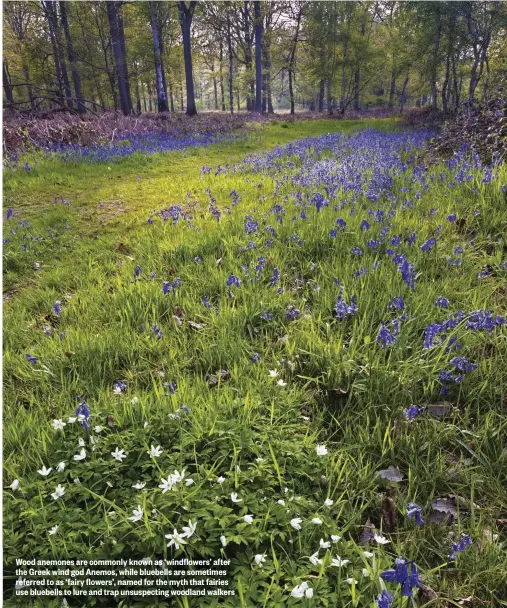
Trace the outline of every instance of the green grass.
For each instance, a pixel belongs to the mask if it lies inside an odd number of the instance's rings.
[[[425,415],[409,424],[402,413],[412,402],[425,407],[440,400],[438,374],[450,359],[443,349],[422,349],[424,327],[452,311],[486,309],[505,316],[505,196],[499,186],[507,181],[506,168],[492,184],[483,185],[480,176],[450,192],[437,178],[412,212],[393,218],[392,234],[417,231],[419,245],[444,223],[437,247],[429,254],[415,247],[407,254],[420,274],[415,291],[409,290],[385,255],[378,270],[354,280],[355,269],[376,259],[371,252],[359,261],[350,256],[350,248],[367,239],[358,230],[365,211],[347,219],[347,230],[332,241],[328,236],[337,215],[331,207],[309,213],[307,222],[273,224],[279,234],[273,246],[237,253],[249,241],[243,232],[244,215],[254,215],[258,221],[274,206],[273,178],[244,174],[200,175],[201,167],[238,163],[246,154],[304,137],[371,126],[388,130],[398,126],[391,120],[274,124],[260,128],[246,142],[124,160],[106,165],[41,160],[36,168],[4,175],[4,205],[15,209],[14,220],[30,220],[31,229],[16,229],[4,252],[4,392],[4,486],[20,478],[20,489],[4,493],[4,560],[10,577],[14,558],[171,557],[163,535],[198,518],[197,540],[186,547],[188,556],[220,556],[222,533],[229,539],[223,554],[231,559],[236,598],[221,601],[225,606],[372,606],[383,585],[377,575],[400,555],[417,563],[425,583],[438,593],[438,601],[419,592],[413,601],[398,600],[397,606],[454,606],[471,594],[475,606],[507,606],[506,549],[507,490],[506,405],[507,334],[504,325],[490,333],[465,331],[463,322],[453,332],[463,346],[462,354],[480,366],[451,391],[452,412],[445,420]],[[88,442],[85,462],[74,461],[79,436],[88,438],[78,423],[54,432],[51,420],[72,416],[81,395],[92,410],[92,426],[104,426],[95,453]],[[418,529],[405,515],[406,502],[417,502],[429,516],[432,500],[452,494],[459,497],[459,515],[452,527],[427,523]],[[386,350],[375,343],[380,322],[394,317],[385,308],[392,295],[403,295],[410,318],[404,323],[398,342]],[[343,536],[332,552],[350,560],[349,569],[311,567],[308,558],[331,533]],[[188,202],[198,201],[192,225],[146,221],[152,210]],[[375,559],[365,558],[358,544],[368,518],[391,539],[388,546],[371,548]],[[251,283],[244,277],[229,299],[225,280],[247,263],[252,277],[259,255],[267,257],[262,281]],[[344,283],[346,300],[357,293],[358,312],[343,322],[332,316],[337,294],[336,277]],[[162,495],[157,488],[161,478],[185,467],[196,483]],[[475,544],[448,564],[449,549],[462,531],[470,534]],[[464,245],[472,236],[477,248],[466,247],[461,267],[450,267],[446,259],[458,244]],[[290,599],[291,589],[305,579],[316,592],[312,601]],[[403,472],[403,482],[389,485],[375,474],[393,464]],[[159,513],[134,524],[127,520],[136,504]],[[133,603],[123,599],[118,605],[178,606],[219,605],[209,602]],[[43,465],[54,468],[62,460],[69,464],[64,472],[43,479],[36,471]],[[220,223],[208,212],[208,187],[223,213]],[[282,295],[267,284],[273,268],[281,269]],[[444,221],[457,205],[467,230]],[[180,277],[181,285],[174,294],[162,295],[162,283]],[[231,215],[224,212],[234,188],[242,200]],[[65,498],[54,502],[49,496],[59,482],[67,487]],[[440,295],[450,299],[450,311],[436,311],[433,303]],[[388,527],[386,507],[389,494],[398,524]],[[118,446],[130,456],[122,465],[108,454]],[[286,306],[295,305],[302,313],[295,322],[285,319]],[[145,454],[153,443],[165,449],[159,461]],[[152,492],[132,492],[132,483],[144,478]],[[250,566],[256,553],[267,553],[263,570]],[[120,379],[128,384],[126,394],[113,395],[113,384]],[[287,522],[299,514],[305,522],[299,534]],[[41,237],[23,250],[22,232]],[[162,383],[176,381],[177,393],[169,395]],[[213,388],[207,376],[228,372]],[[316,443],[327,445],[328,456],[316,456]],[[484,280],[476,277],[486,265],[495,271]],[[286,184],[277,196],[276,203],[295,188]],[[237,491],[244,501],[235,505],[226,496]],[[241,522],[245,513],[256,516],[253,527]],[[283,241],[297,231],[303,244]],[[152,333],[153,322],[164,332],[161,341]],[[323,519],[322,527],[306,523],[317,515]],[[26,352],[38,357],[35,367],[26,361]],[[321,506],[327,497],[335,501],[332,510]],[[52,312],[56,300],[62,301],[62,314]],[[46,534],[57,523],[62,528],[56,536]],[[351,575],[359,581],[353,588],[344,580]],[[4,604],[29,606],[23,598]],[[218,312],[202,305],[205,295]],[[143,270],[137,280],[132,273],[139,264]],[[438,219],[429,215],[430,208],[438,208]],[[52,202],[62,196],[71,206]],[[274,321],[260,318],[268,310]]]

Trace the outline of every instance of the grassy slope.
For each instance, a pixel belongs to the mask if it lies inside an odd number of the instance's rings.
[[[113,413],[119,427],[158,416],[186,402],[192,409],[191,440],[199,458],[199,447],[225,421],[241,446],[241,429],[256,429],[255,441],[279,441],[300,435],[301,446],[312,447],[317,437],[336,451],[326,473],[330,496],[341,505],[339,517],[359,530],[368,515],[379,524],[383,489],[374,471],[394,464],[407,474],[396,499],[400,517],[407,499],[426,505],[437,496],[454,493],[472,505],[465,528],[478,540],[506,513],[503,388],[507,358],[504,335],[466,337],[469,357],[481,364],[476,376],[453,399],[460,409],[448,422],[427,418],[413,426],[394,423],[410,403],[427,404],[439,398],[436,378],[442,362],[421,350],[422,328],[435,317],[434,300],[443,294],[452,301],[452,310],[486,308],[505,313],[502,281],[493,277],[478,285],[476,276],[485,264],[503,259],[496,242],[504,219],[499,188],[473,196],[461,191],[463,215],[470,219],[477,205],[485,211],[477,222],[477,242],[494,246],[488,254],[470,255],[464,267],[449,273],[445,258],[464,237],[447,229],[430,261],[417,251],[416,267],[424,269],[416,293],[407,293],[391,268],[359,280],[357,289],[359,309],[347,331],[338,329],[331,315],[337,291],[332,278],[344,279],[356,268],[347,252],[357,243],[358,226],[352,221],[345,237],[330,248],[327,236],[335,215],[327,212],[296,228],[304,246],[284,245],[238,257],[238,248],[245,243],[242,218],[254,209],[272,208],[272,180],[230,175],[200,179],[200,167],[236,162],[249,152],[338,127],[349,130],[358,124],[322,122],[267,126],[255,141],[100,165],[66,165],[44,162],[29,174],[18,172],[4,178],[5,205],[15,209],[15,219],[30,219],[34,235],[67,221],[72,228],[36,244],[36,251],[6,253],[6,287],[11,296],[4,306],[4,445],[6,480],[25,475],[53,457],[51,419],[68,416],[76,406],[76,395],[85,395],[100,423]],[[393,541],[397,549],[416,561],[442,595],[456,598],[473,593],[487,605],[506,583],[501,561],[506,551],[485,541],[441,575],[439,567],[449,550],[445,529],[432,526],[408,533],[403,525]],[[272,289],[244,283],[229,302],[224,280],[244,262],[253,267],[258,255],[266,255],[270,267],[283,269],[285,295],[275,297]],[[403,292],[408,310],[418,318],[395,347],[385,352],[373,343],[388,299]],[[434,227],[421,215],[436,206],[443,217],[454,209],[454,200],[437,183],[403,225],[418,232],[421,243]],[[200,204],[195,223],[202,231],[146,221],[151,210],[185,202],[188,191]],[[229,192],[236,188],[242,199],[239,210],[218,225],[206,210],[208,186],[221,209],[230,202]],[[289,386],[279,388],[267,374],[284,358],[296,366],[282,373]],[[140,396],[138,407],[111,394],[112,383],[126,379],[130,396]],[[312,314],[289,324],[282,313],[288,304],[311,307]],[[207,386],[205,374],[226,368],[232,378],[213,391]],[[186,318],[207,325],[203,329],[177,328],[172,316],[181,308]],[[159,371],[178,384],[178,397],[163,398]],[[175,294],[161,297],[161,281],[181,277],[182,285]],[[267,309],[277,315],[274,326],[263,325],[258,316]],[[201,306],[203,295],[219,305],[219,316]],[[309,283],[293,294],[289,287],[299,274]],[[164,330],[164,338],[156,342],[149,326],[155,322]],[[64,312],[58,319],[50,313],[55,300],[62,300]],[[25,352],[34,352],[41,363],[34,368],[26,362]],[[326,389],[346,390],[347,398],[334,397]],[[142,266],[141,281],[133,281],[134,266]],[[52,202],[54,195],[70,201],[70,207]],[[250,363],[254,351],[262,354],[260,365]],[[55,336],[47,338],[42,329],[52,324]],[[388,121],[374,121],[375,126],[392,127]],[[375,597],[371,588],[361,606]],[[43,266],[37,273],[31,266],[36,260]],[[450,458],[458,462],[449,474]],[[300,418],[302,408],[311,424]]]

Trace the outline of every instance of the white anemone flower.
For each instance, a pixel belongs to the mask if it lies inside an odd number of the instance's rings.
[[[290,522],[290,524],[293,528],[297,530],[301,530],[302,529],[300,524],[302,523],[302,519],[300,518],[293,518]]]
[[[336,567],[340,567],[344,566],[351,561],[347,559],[342,559],[341,557],[337,555],[336,558],[333,558],[330,565]]]
[[[318,456],[323,456],[327,455],[328,451],[326,447],[323,445],[318,444],[316,447],[316,452]]]
[[[328,498],[328,499],[325,500],[324,505],[329,508],[334,504],[334,501]]]
[[[56,501],[57,500],[64,495],[65,491],[65,488],[60,485],[59,483],[55,490],[55,492],[51,494],[52,498]]]
[[[322,525],[323,521],[320,518],[316,517],[312,519],[311,522],[312,523],[316,525]]]
[[[221,485],[222,484],[224,483],[225,479],[224,477],[220,476],[219,478],[218,476],[217,483]]]
[[[133,510],[133,516],[129,517],[128,519],[134,522],[139,521],[143,518],[144,512],[143,508],[139,505],[138,504],[138,508]]]
[[[48,531],[48,535],[55,535],[59,528],[59,525],[55,525]]]
[[[114,452],[111,452],[112,457],[121,463],[123,459],[125,459],[127,456],[124,451],[123,449],[119,449],[117,446]]]
[[[328,549],[330,547],[331,543],[328,541],[323,541],[325,540],[321,538],[320,541],[320,548],[324,549]]]
[[[383,545],[390,543],[390,541],[385,537],[377,533],[374,534],[374,539],[378,544]]]
[[[304,582],[294,588],[291,593],[291,597],[298,598],[302,598],[305,596],[309,598],[313,597],[313,589],[310,588],[306,582]]]
[[[238,499],[238,494],[233,492],[232,494],[231,492],[231,501],[235,503],[241,502],[243,500],[239,498]]]
[[[275,378],[279,375],[279,371],[275,370],[269,370],[269,375],[271,378]]]
[[[183,531],[181,535],[181,536],[185,538],[189,538],[194,535],[197,526],[197,522],[193,523],[190,519],[188,525],[183,527]]]
[[[53,468],[46,468],[44,465],[41,470],[36,471],[42,476],[46,477],[51,473],[52,469]]]
[[[266,559],[266,558],[265,554],[256,554],[254,557],[254,561],[257,566],[261,568],[262,568],[263,565]]]
[[[138,481],[137,483],[132,486],[132,488],[139,490],[143,489],[146,485],[146,482]]]
[[[349,585],[353,585],[351,584],[357,585],[358,583],[358,581],[356,579],[352,578],[347,578],[346,581]]]
[[[322,559],[319,559],[318,555],[318,551],[317,551],[309,557],[309,560],[312,565],[316,566],[322,564]]]
[[[227,541],[225,536],[223,534],[220,538],[221,543],[223,547],[226,547],[227,545]]]
[[[12,491],[14,491],[18,489],[20,483],[18,479],[14,479],[10,485],[9,486]]]
[[[172,534],[168,534],[164,536],[168,539],[169,539],[169,544],[168,542],[167,547],[169,547],[174,546],[176,550],[178,548],[186,543],[185,539],[178,533],[176,529],[174,529]]]
[[[342,537],[337,535],[331,535],[331,539],[333,543],[334,544],[340,541]]]
[[[66,467],[66,463],[65,461],[61,461],[57,466],[57,470],[58,472],[62,472],[64,471]]]
[[[79,461],[83,460],[85,459],[87,454],[85,449],[83,447],[78,455],[74,455],[74,460]]]
[[[60,419],[54,419],[53,422],[53,428],[56,430],[63,430],[66,425],[67,424]]]
[[[148,454],[154,458],[156,458],[160,457],[163,451],[163,449],[159,446],[157,446],[151,445],[151,449],[148,452]]]
[[[246,514],[245,516],[244,514],[243,520],[248,524],[252,524],[254,519],[254,516],[250,514]]]

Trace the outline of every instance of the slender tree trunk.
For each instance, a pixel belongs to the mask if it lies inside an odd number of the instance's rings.
[[[12,106],[14,104],[13,89],[11,83],[10,74],[9,74],[7,61],[5,58],[3,61],[3,86],[8,106]]]
[[[233,83],[233,53],[232,44],[231,29],[230,14],[227,10],[227,41],[228,49],[229,71],[229,103],[230,113],[233,114],[234,112]]]
[[[396,89],[396,72],[394,68],[394,66],[391,72],[390,88],[388,105],[391,109],[392,108],[394,104],[394,100]],[[393,61],[394,63],[394,59],[393,57]]]
[[[329,115],[333,115],[333,108],[332,89],[332,85],[331,80],[329,77],[326,81],[327,103],[327,111]],[[342,114],[344,111],[344,105],[343,103],[341,104],[342,108]]]
[[[123,25],[120,15],[118,4],[113,0],[107,0],[106,4],[111,36],[111,41],[116,71],[121,110],[124,115],[130,115],[133,111],[129,87],[129,83],[125,52],[125,47]]]
[[[433,56],[432,65],[432,83],[431,81],[432,89],[432,108],[437,111],[438,107],[437,77],[438,60],[438,56],[440,44],[441,32],[441,19],[440,8],[437,13],[437,27],[435,36],[434,41]]]
[[[167,92],[164,81],[164,74],[163,63],[160,45],[159,24],[156,4],[153,0],[149,0],[152,36],[154,50],[155,70],[158,108],[159,112],[168,112],[169,110],[167,95]]]
[[[187,102],[186,115],[193,116],[197,114],[195,99],[191,50],[191,24],[197,2],[194,0],[191,1],[187,8],[186,2],[182,0],[178,4],[179,15],[183,41],[184,58]]]
[[[171,79],[169,79],[169,83],[168,86],[169,90],[170,108],[171,112],[175,112],[174,105],[173,91]]]
[[[254,111],[255,81],[253,75],[253,60],[250,31],[250,19],[249,2],[246,0],[244,2],[244,45],[245,67],[248,79],[246,101],[246,108],[248,112]]]
[[[255,55],[256,81],[255,112],[262,113],[262,49],[262,33],[263,27],[260,2],[259,0],[254,0],[255,28]]]
[[[119,107],[117,91],[116,87],[114,70],[111,66],[110,55],[110,48],[112,47],[112,43],[110,35],[107,38],[102,26],[99,16],[100,6],[98,0],[94,0],[95,9],[93,12],[95,16],[95,23],[99,34],[101,46],[104,57],[104,62],[113,101],[114,110],[117,111]]]
[[[214,61],[212,60],[211,68],[213,84],[214,100],[214,107],[218,112],[218,97],[217,80],[214,65]]]
[[[62,57],[58,35],[58,19],[55,0],[46,0],[42,4],[45,14],[47,20],[53,54],[58,89],[59,91],[60,103],[63,103],[63,99],[66,99],[65,103],[66,107],[72,109],[71,93],[64,58]]]
[[[141,114],[141,102],[140,89],[138,76],[136,74],[135,80],[135,84],[136,84],[135,88],[136,98],[136,110],[138,114]]]
[[[34,107],[34,100],[32,87],[30,84],[31,80],[28,65],[25,61],[23,64],[23,72],[25,79],[27,83],[27,92],[30,105],[33,110]]]
[[[323,78],[320,82],[319,86],[318,103],[318,112],[321,113],[324,111],[324,104],[325,86],[325,82]]]
[[[295,102],[294,98],[293,81],[292,70],[290,67],[288,76],[289,78],[289,82],[288,87],[289,87],[290,109],[290,114],[293,115],[295,114]]]
[[[221,104],[221,109],[224,113],[226,111],[225,102],[225,96],[223,80],[223,48],[222,41],[220,38],[219,55],[219,67],[220,75],[219,73],[220,82]]]
[[[354,106],[353,106],[355,111],[359,111],[360,109],[360,67],[358,66],[355,71],[354,76]]]
[[[403,83],[402,90],[400,96],[400,112],[403,112],[404,106],[406,102],[406,90],[409,80],[409,74],[408,72]]]
[[[77,100],[76,104],[77,106],[78,112],[82,113],[86,112],[86,108],[83,102],[83,100],[80,75],[76,63],[76,58],[73,47],[72,39],[68,22],[66,2],[60,0],[60,6],[61,20],[63,27],[67,48],[67,54],[69,61],[72,78],[74,86],[75,96]]]

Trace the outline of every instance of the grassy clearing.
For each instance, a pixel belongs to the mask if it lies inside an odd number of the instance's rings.
[[[494,318],[505,314],[505,167],[487,184],[481,168],[465,166],[471,180],[455,181],[456,168],[432,167],[426,172],[410,161],[413,151],[401,151],[390,183],[372,186],[376,164],[381,167],[390,142],[372,138],[370,149],[350,149],[351,166],[346,178],[368,176],[357,190],[326,192],[348,161],[333,149],[297,157],[277,159],[257,173],[252,162],[236,172],[215,169],[237,163],[248,153],[339,128],[348,133],[371,122],[314,122],[266,126],[247,141],[146,158],[134,157],[106,165],[42,161],[28,173],[20,169],[4,178],[5,206],[14,208],[14,216],[5,222],[4,284],[10,296],[4,305],[4,487],[19,478],[19,489],[5,492],[4,545],[8,571],[16,557],[172,557],[164,535],[197,520],[197,531],[182,549],[187,557],[223,555],[231,560],[236,597],[217,600],[120,600],[119,605],[371,606],[383,588],[396,589],[378,577],[400,555],[417,563],[423,582],[438,594],[422,589],[410,603],[396,591],[396,606],[452,605],[471,595],[476,606],[506,606],[505,523],[507,516],[505,432],[506,329],[500,322],[490,331],[467,328],[472,311],[490,310]],[[423,348],[428,326],[460,311],[464,316],[436,335],[432,348]],[[82,399],[89,405],[91,430],[67,422]],[[368,518],[390,543],[360,546]],[[176,481],[172,492],[157,489],[163,478],[185,469],[193,484]],[[406,284],[394,255],[404,253],[412,266],[415,290]],[[458,355],[477,365],[458,382],[451,360]],[[426,523],[418,528],[405,514],[409,501],[422,506]],[[450,550],[464,532],[474,544],[449,563]],[[397,466],[404,480],[396,484],[380,478],[377,471]],[[304,581],[313,588],[313,598],[291,598],[291,591]],[[431,507],[439,497],[455,517],[441,526],[442,512]],[[383,322],[396,341],[384,349],[377,339]],[[410,422],[403,413],[412,403],[427,409]],[[358,309],[337,319],[335,305],[340,301]],[[443,398],[440,370],[454,375]],[[75,461],[80,439],[85,441],[86,459]],[[143,508],[143,521],[128,521],[138,504]],[[156,211],[178,205],[167,222]],[[110,455],[118,447],[128,455],[121,464]],[[350,562],[340,568],[329,563],[337,554]],[[53,430],[52,419],[67,421],[64,431]],[[66,494],[56,501],[50,497],[60,483]],[[389,121],[373,121],[387,132],[397,126]],[[316,191],[330,200],[317,210]],[[54,471],[46,478],[36,472],[43,464]],[[391,306],[394,297],[403,297],[404,310]],[[152,445],[163,448],[162,456],[147,455]],[[434,306],[440,297],[448,299],[448,309]],[[430,406],[444,401],[443,416]],[[255,555],[265,556],[262,568],[255,564]],[[317,445],[326,445],[328,454],[319,455]],[[431,237],[437,243],[420,250]],[[290,524],[300,518],[301,531]]]

